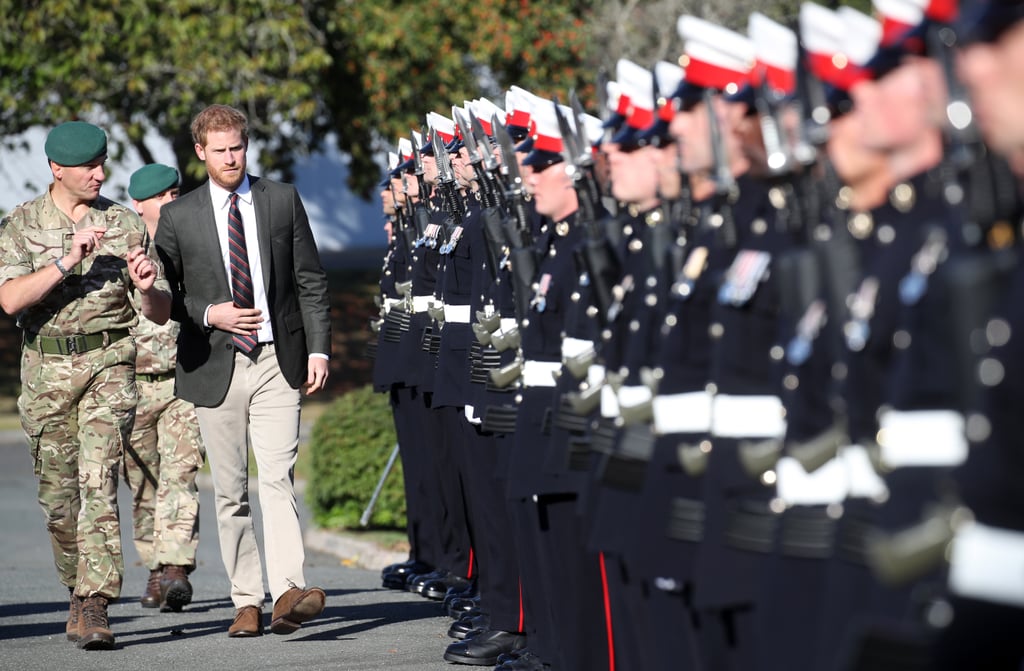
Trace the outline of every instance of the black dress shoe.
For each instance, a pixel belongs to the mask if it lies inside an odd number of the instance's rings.
[[[455,588],[464,589],[469,586],[470,581],[465,578],[451,574],[437,580],[426,582],[419,593],[423,596],[432,600],[443,600],[450,589]]]
[[[382,569],[381,575],[383,586],[390,589],[404,589],[406,581],[409,575],[417,574],[421,575],[433,571],[433,567],[417,560],[411,560],[404,562],[390,565]]]
[[[412,573],[423,574],[434,570],[434,567],[418,560],[410,559],[404,562],[392,564],[385,567],[381,570],[382,578],[387,575],[392,573],[407,574]]]
[[[539,657],[528,651],[526,651],[518,657],[507,662],[501,663],[495,667],[495,671],[548,671],[551,667]]]
[[[452,601],[447,608],[448,615],[454,619],[458,619],[466,613],[479,610],[480,606],[480,598],[478,596],[468,599],[457,599]]]
[[[453,643],[449,645],[443,657],[446,661],[470,665],[487,666],[494,666],[500,655],[525,646],[526,638],[525,634],[489,629],[463,641]]]
[[[529,653],[528,648],[522,648],[510,651],[499,656],[497,660],[497,665],[507,664],[516,660],[523,655]]]
[[[444,598],[443,605],[444,609],[448,611],[451,602],[457,599],[464,599],[478,597],[478,589],[476,580],[470,580],[468,586],[463,588],[453,587],[449,588]]]
[[[490,618],[488,614],[484,613],[479,613],[473,617],[461,618],[452,624],[448,631],[448,636],[455,639],[461,640],[466,639],[470,632],[481,630],[489,630],[490,626]]]
[[[406,580],[407,590],[416,593],[420,593],[424,584],[428,582],[439,580],[450,574],[445,569],[436,569],[422,574],[410,574]]]

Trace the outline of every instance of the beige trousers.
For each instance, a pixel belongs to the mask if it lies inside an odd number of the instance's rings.
[[[226,398],[217,408],[195,407],[211,468],[215,494],[215,503],[222,558],[231,586],[231,598],[236,608],[251,605],[261,607],[265,599],[262,564],[254,530],[248,490],[248,448],[250,443],[256,461],[268,584],[274,602],[292,586],[305,588],[303,570],[304,552],[293,481],[293,470],[297,455],[300,411],[300,392],[289,385],[281,373],[272,343],[263,346],[255,360],[236,352],[234,371]]]

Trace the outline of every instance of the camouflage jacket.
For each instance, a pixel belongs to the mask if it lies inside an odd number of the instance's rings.
[[[75,227],[103,226],[107,229],[96,251],[70,270],[72,276],[63,281],[41,301],[17,315],[19,326],[27,331],[45,336],[67,336],[134,327],[139,320],[130,298],[133,287],[127,268],[126,256],[129,250],[140,245],[146,246],[158,272],[156,287],[169,293],[170,289],[154,248],[150,247],[145,223],[134,212],[101,196],[92,204],[89,212],[76,224],[60,210],[48,192],[35,199],[19,205],[0,221],[0,283],[38,271],[69,251]]]
[[[172,320],[161,326],[147,319],[140,314],[138,323],[131,331],[134,337],[137,350],[136,369],[137,373],[154,374],[161,374],[173,371],[175,367],[176,357],[176,340],[181,324]]]

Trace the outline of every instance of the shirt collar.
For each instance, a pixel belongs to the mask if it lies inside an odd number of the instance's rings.
[[[228,191],[211,180],[208,180],[212,202],[222,209],[228,207],[230,197],[231,193],[237,193],[240,199],[248,204],[252,204],[252,194],[248,175],[245,175],[242,182],[236,190],[232,191]]]

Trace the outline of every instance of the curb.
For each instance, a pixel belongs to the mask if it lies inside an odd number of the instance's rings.
[[[339,557],[343,566],[361,568],[371,570],[380,570],[391,564],[403,562],[408,559],[408,553],[391,551],[385,549],[374,543],[319,529],[307,529],[303,536],[304,543],[307,550],[311,550]]]

